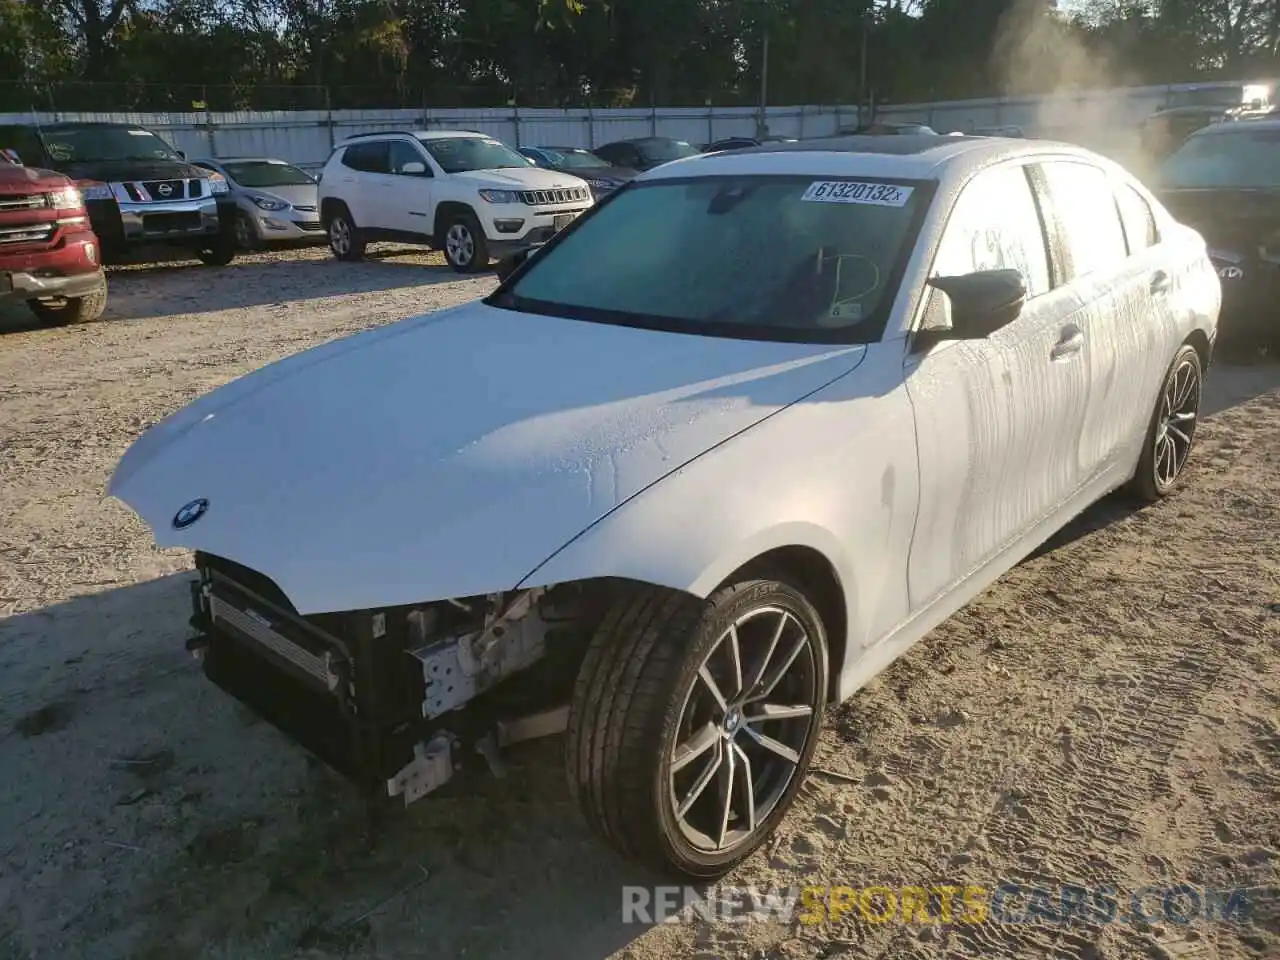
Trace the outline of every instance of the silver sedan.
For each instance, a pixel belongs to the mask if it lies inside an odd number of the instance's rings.
[[[242,249],[253,249],[273,242],[324,241],[325,235],[319,216],[316,179],[301,169],[282,160],[269,158],[200,159],[196,164],[222,174],[229,184],[230,193],[238,208],[234,229],[237,242]]]

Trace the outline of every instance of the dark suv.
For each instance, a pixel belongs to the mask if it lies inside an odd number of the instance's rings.
[[[150,248],[187,248],[207,264],[227,264],[234,258],[236,249],[233,233],[235,206],[228,196],[228,184],[221,175],[188,163],[182,154],[153,132],[135,125],[107,123],[58,123],[52,124],[0,125],[0,148],[17,155],[22,163],[63,173],[75,181],[85,199],[93,229],[101,244],[105,263],[136,260]]]

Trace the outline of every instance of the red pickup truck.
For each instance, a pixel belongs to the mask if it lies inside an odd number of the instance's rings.
[[[98,239],[92,230],[82,194],[70,178],[52,171],[19,165],[13,157],[0,151],[0,303],[23,299],[41,322],[52,325],[89,322],[99,318],[106,306],[107,288]]]

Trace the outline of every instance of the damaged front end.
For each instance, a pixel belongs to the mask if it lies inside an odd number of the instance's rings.
[[[406,805],[445,783],[472,747],[500,774],[499,745],[560,732],[567,721],[567,703],[579,661],[603,608],[605,592],[585,582],[414,605],[301,616],[271,579],[227,559],[197,552],[191,623],[196,635],[187,644],[211,680],[326,763],[373,794],[402,798]]]

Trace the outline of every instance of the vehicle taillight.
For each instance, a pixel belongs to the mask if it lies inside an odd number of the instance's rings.
[[[103,182],[90,180],[80,180],[75,183],[84,200],[111,200],[113,196],[109,185]]]
[[[75,187],[67,187],[48,193],[48,205],[60,211],[82,211],[84,207],[84,201],[80,191]]]

